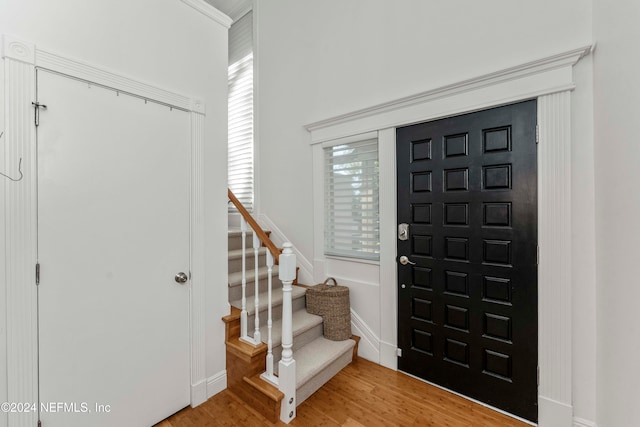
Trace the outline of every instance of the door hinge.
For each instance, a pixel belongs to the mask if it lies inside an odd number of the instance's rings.
[[[540,255],[540,251],[539,244],[536,248],[536,265],[539,265]]]
[[[42,422],[39,420],[38,419],[37,426],[38,427],[42,427]]]
[[[536,125],[536,134],[535,136],[536,144],[540,143],[539,142],[539,127],[540,126]]]
[[[402,350],[401,348],[397,348],[396,351],[396,356],[398,357],[402,357]]]
[[[35,267],[36,285],[39,285],[40,281],[40,265],[38,262]]]
[[[34,115],[34,123],[36,127],[39,126],[39,118],[40,108],[42,108],[46,109],[48,107],[47,106],[38,102],[32,102],[32,106],[33,104],[35,114]]]
[[[540,383],[540,368],[541,367],[537,366],[537,384],[539,387]]]

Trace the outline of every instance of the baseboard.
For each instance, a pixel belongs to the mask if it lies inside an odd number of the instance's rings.
[[[307,284],[315,284],[313,277],[313,267],[311,263],[308,259],[304,257],[294,245],[293,250],[296,255],[296,259],[297,265],[300,269],[298,273],[298,279],[300,283]],[[272,241],[279,247],[281,247],[283,243],[288,241],[291,242],[277,226],[264,214],[258,214],[258,221],[264,229],[270,230],[272,232],[271,237]]]
[[[573,417],[573,427],[597,427],[597,424],[593,421],[588,420],[577,417]]]
[[[203,403],[207,401],[207,383],[206,379],[191,385],[191,407],[196,407]]]
[[[380,340],[375,334],[353,309],[351,309],[351,325],[353,334],[357,335],[361,337],[358,348],[358,356],[376,363],[380,363]]]
[[[219,393],[227,388],[227,373],[225,369],[212,376],[208,378],[206,386],[207,399],[208,399]]]
[[[397,370],[397,346],[398,345],[381,341],[379,346],[380,350],[380,362],[379,364],[383,366],[393,370]]]
[[[561,427],[570,426],[574,424],[573,413],[573,406],[560,402],[553,399],[542,396],[538,396],[538,425],[544,427]]]

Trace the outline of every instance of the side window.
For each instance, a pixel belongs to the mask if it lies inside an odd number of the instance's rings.
[[[249,12],[231,26],[229,33],[228,102],[228,186],[244,206],[251,212],[253,208],[254,196],[254,108],[253,97],[254,93],[253,58],[253,13]],[[230,204],[229,211],[235,211],[234,206]]]
[[[371,139],[324,148],[325,228],[325,255],[372,260],[379,260],[379,205],[378,164],[378,139]]]

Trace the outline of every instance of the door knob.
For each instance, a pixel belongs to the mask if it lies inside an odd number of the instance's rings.
[[[175,275],[175,281],[178,283],[183,284],[187,282],[188,281],[188,277],[184,272],[180,272]]]
[[[404,256],[400,256],[399,261],[402,265],[408,265],[406,264],[414,265],[417,263],[412,262],[407,258],[409,257],[402,255]]]

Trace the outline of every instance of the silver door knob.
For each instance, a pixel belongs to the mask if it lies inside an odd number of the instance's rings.
[[[180,272],[175,275],[175,281],[178,283],[183,284],[187,282],[188,281],[188,277],[184,272]]]
[[[404,256],[404,255],[399,258],[399,262],[403,265],[408,265],[406,264],[415,265],[415,263],[410,261],[407,256]]]

